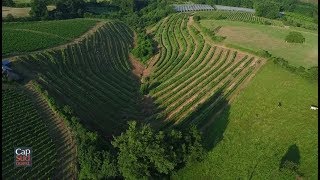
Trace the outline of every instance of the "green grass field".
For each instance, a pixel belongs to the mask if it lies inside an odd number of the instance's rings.
[[[261,49],[269,51],[272,55],[284,58],[289,61],[290,64],[297,66],[301,66],[308,67],[318,65],[318,36],[317,32],[313,32],[309,30],[305,30],[301,28],[295,28],[291,27],[287,28],[283,27],[270,26],[241,22],[221,20],[201,20],[200,23],[204,26],[208,28],[212,29],[218,26],[222,26],[217,35],[227,36],[223,43],[226,44],[231,44],[256,51]],[[306,39],[305,43],[301,44],[294,44],[286,43],[284,39],[290,31],[297,31],[301,32]]]
[[[17,53],[28,52],[51,47],[69,42],[73,39],[81,35],[87,31],[97,23],[97,20],[83,19],[74,19],[70,20],[48,21],[29,22],[15,23],[3,23],[2,32],[2,55],[14,54]]]
[[[318,111],[310,110],[310,104],[317,105],[318,97],[318,84],[315,82],[310,82],[275,65],[269,61],[254,78],[247,87],[237,98],[230,108],[224,111],[220,118],[216,120],[212,127],[207,129],[206,138],[206,144],[212,144],[218,133],[223,133],[223,138],[214,148],[209,151],[208,155],[202,163],[195,164],[180,171],[172,177],[175,179],[224,179],[228,177],[227,179],[267,179],[294,179],[297,174],[289,171],[280,172],[279,167],[281,160],[287,152],[289,147],[297,146],[296,150],[290,155],[299,161],[299,172],[307,179],[317,179],[318,175],[318,166],[317,162],[318,158]],[[278,102],[281,102],[281,107],[278,107]],[[226,125],[225,132],[222,131]]]

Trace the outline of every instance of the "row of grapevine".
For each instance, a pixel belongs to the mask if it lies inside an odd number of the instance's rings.
[[[34,105],[21,89],[10,88],[2,90],[2,177],[5,179],[14,179],[18,178],[25,179],[45,179],[53,176],[54,169],[57,165],[56,158],[57,153],[54,142],[49,135],[47,127],[44,120],[39,113]],[[32,147],[32,167],[14,167],[14,156],[13,149],[20,147]]]
[[[199,15],[201,19],[212,19],[221,20],[226,19],[224,20],[239,21],[251,23],[261,24],[279,26],[284,26],[282,22],[277,20],[272,20],[267,18],[255,16],[253,13],[244,12],[228,11],[212,11],[208,12],[197,12],[197,15]]]
[[[159,60],[156,64],[155,69],[150,79],[152,85],[149,93],[153,98],[159,110],[153,115],[148,118],[149,122],[157,121],[164,128],[174,125],[185,126],[191,123],[203,126],[212,113],[221,108],[223,103],[228,100],[241,84],[255,69],[256,58],[241,53],[217,46],[206,41],[205,34],[189,21],[187,14],[182,13],[169,16],[166,25],[161,24],[157,33],[158,37],[161,41],[160,55]],[[252,19],[252,17],[246,16],[243,18]],[[164,54],[163,50],[167,51]]]
[[[63,49],[57,50],[46,51],[32,55],[23,56],[19,57],[15,66],[30,70],[33,73],[37,74],[37,81],[56,99],[58,103],[69,105],[81,119],[85,123],[91,128],[106,133],[114,133],[124,127],[128,119],[136,119],[141,117],[140,106],[139,84],[134,78],[131,71],[132,66],[128,60],[128,54],[133,43],[133,32],[121,22],[110,21],[97,30],[94,34],[86,38],[81,42],[70,45]]]

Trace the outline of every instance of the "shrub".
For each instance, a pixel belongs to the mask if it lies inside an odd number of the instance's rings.
[[[7,21],[13,21],[14,19],[13,15],[9,13],[6,17]]]
[[[291,32],[286,36],[285,41],[291,43],[301,43],[305,42],[305,38],[303,36],[300,32]]]
[[[196,21],[199,21],[200,20],[200,16],[196,15],[192,18]]]

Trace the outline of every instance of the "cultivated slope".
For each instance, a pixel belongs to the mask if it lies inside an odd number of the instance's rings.
[[[245,81],[249,80],[264,62],[265,60],[240,52],[220,46],[214,45],[194,24],[188,14],[174,14],[167,18],[156,29],[156,37],[160,45],[160,51],[153,68],[154,70],[150,78],[149,95],[155,100],[155,104],[157,104],[158,110],[153,116],[149,117],[149,122],[155,125],[161,124],[161,127],[167,127],[173,124],[181,126],[185,126],[191,124],[195,124],[201,127],[211,122],[206,120],[225,105],[234,95],[239,89]]]
[[[22,72],[24,72],[24,76],[29,76],[36,79],[36,81],[48,91],[49,95],[54,97],[61,105],[70,105],[71,107],[84,123],[93,129],[98,130],[106,134],[113,133],[117,130],[121,129],[125,121],[129,119],[136,119],[140,117],[139,106],[140,97],[138,91],[139,85],[131,71],[132,67],[128,59],[129,49],[133,42],[133,32],[126,26],[122,23],[109,21],[102,25],[100,24],[96,31],[72,43],[59,48],[51,49],[28,55],[17,57],[14,66]]]

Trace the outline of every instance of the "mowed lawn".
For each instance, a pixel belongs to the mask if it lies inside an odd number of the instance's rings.
[[[8,55],[17,53],[28,52],[43,49],[62,44],[69,42],[73,39],[80,36],[94,26],[98,21],[89,19],[72,19],[70,20],[47,21],[27,22],[22,22],[2,23],[2,55]]]
[[[181,170],[177,174],[173,175],[173,179],[273,179],[295,179],[297,173],[290,171],[279,172],[279,167],[282,159],[289,150],[289,154],[299,165],[298,173],[308,179],[317,179],[318,175],[318,110],[310,110],[310,104],[318,105],[318,86],[317,82],[310,82],[275,65],[271,62],[267,62],[244,90],[239,95],[231,105],[229,110],[224,111],[220,118],[216,120],[215,124],[205,133],[208,144],[212,142],[217,131],[221,131],[221,124],[227,124],[226,128],[223,134],[223,138],[214,148],[210,150],[204,161]],[[277,107],[280,101],[282,106]]]
[[[226,44],[231,44],[256,51],[261,49],[269,51],[272,55],[284,58],[289,61],[290,64],[297,66],[302,66],[307,67],[314,66],[318,65],[318,33],[315,31],[305,30],[301,28],[269,26],[265,25],[253,24],[249,23],[232,21],[220,20],[201,20],[200,23],[206,27],[211,29],[218,26],[222,26],[217,35],[227,36],[223,43]],[[301,44],[285,43],[285,37],[292,31],[298,31],[302,33],[306,40],[305,43]]]

